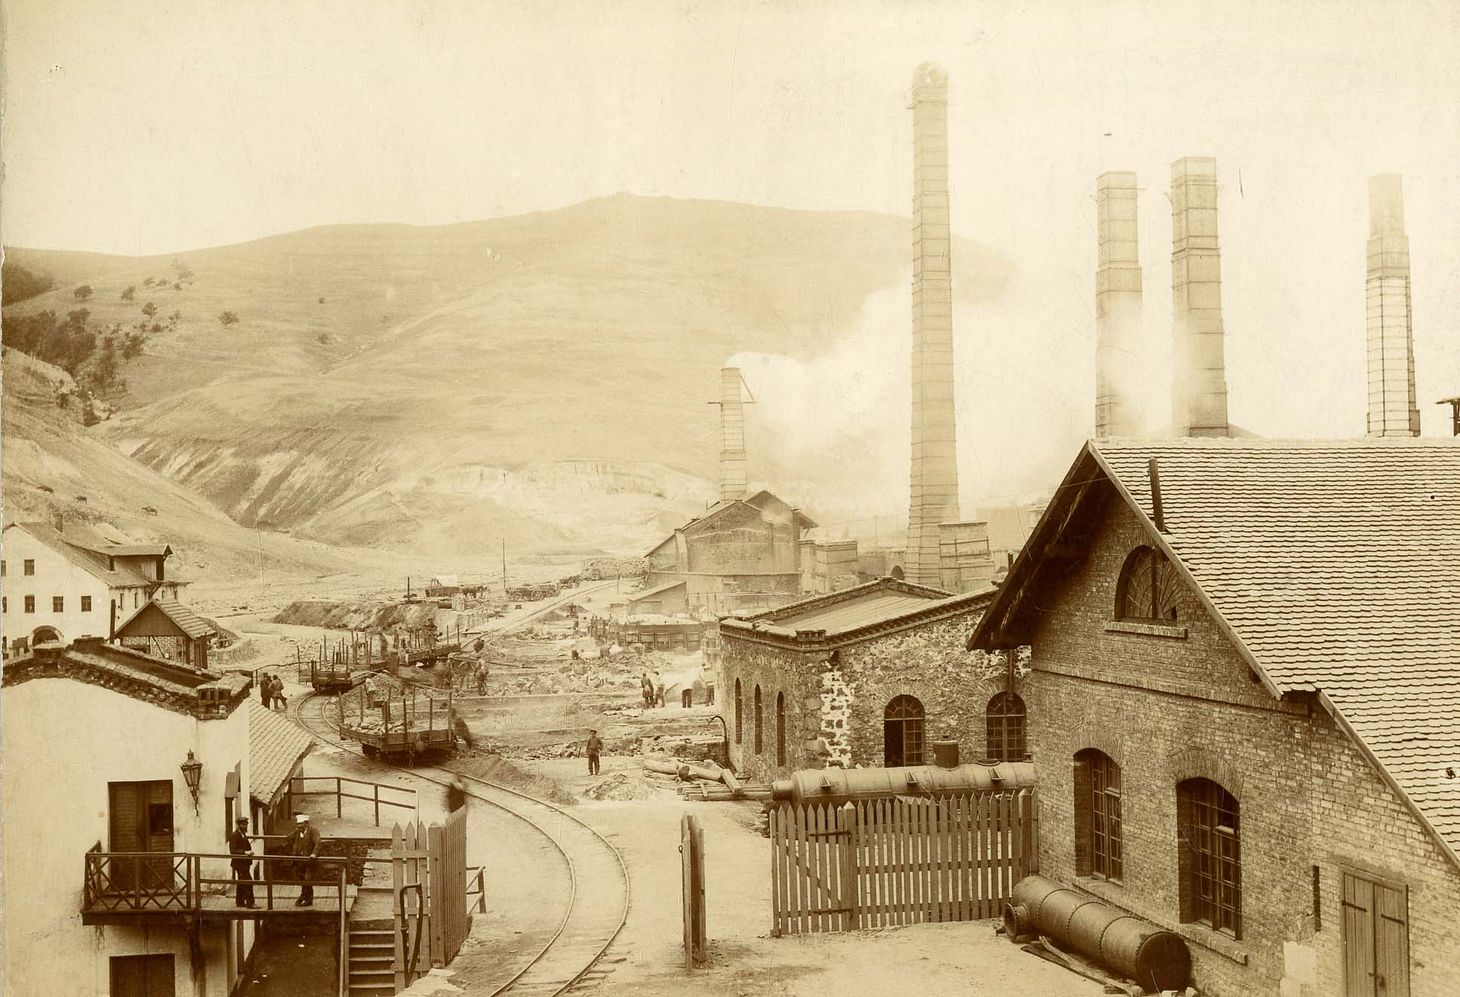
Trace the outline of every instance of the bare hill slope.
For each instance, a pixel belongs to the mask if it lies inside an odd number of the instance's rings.
[[[809,358],[837,343],[869,294],[906,278],[910,237],[907,219],[859,213],[824,213],[620,195],[552,212],[433,228],[392,225],[331,226],[163,259],[130,260],[86,254],[14,250],[17,262],[58,278],[59,287],[24,307],[73,308],[72,289],[84,281],[96,289],[88,306],[101,321],[132,321],[146,300],[183,315],[175,331],[154,334],[143,357],[124,371],[131,390],[119,416],[94,430],[124,452],[209,499],[239,523],[271,526],[330,543],[473,555],[488,552],[505,536],[517,549],[634,548],[714,494],[716,369],[734,352],[755,350]],[[1002,287],[1007,267],[987,248],[960,244],[955,285],[961,300],[990,300]],[[831,466],[796,469],[796,479],[847,472]],[[773,482],[779,469],[762,464],[753,476]],[[226,309],[240,318],[227,328],[216,319]],[[165,276],[169,283],[144,288],[142,280]],[[127,285],[139,285],[129,303],[119,298]]]

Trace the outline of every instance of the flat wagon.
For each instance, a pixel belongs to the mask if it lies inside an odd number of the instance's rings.
[[[438,693],[430,689],[400,685],[383,676],[374,675],[337,699],[338,729],[344,738],[358,742],[365,756],[413,764],[424,757],[454,754],[457,745],[456,726],[452,694],[449,688]]]

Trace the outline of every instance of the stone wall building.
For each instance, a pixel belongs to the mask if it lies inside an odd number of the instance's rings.
[[[1460,523],[1460,441],[1383,440],[1322,443],[1189,440],[1087,443],[968,644],[987,651],[1032,644],[1031,671],[1023,692],[1039,784],[1041,872],[1184,936],[1191,945],[1195,985],[1211,997],[1453,994],[1460,969]]]
[[[1023,759],[1022,710],[1017,675],[1013,698],[1005,696],[1008,679],[1003,659],[965,651],[966,632],[992,598],[992,591],[957,595],[886,578],[824,596],[812,598],[752,617],[722,620],[719,686],[729,733],[731,764],[747,778],[760,780],[801,768],[897,765],[931,762],[928,744],[936,740],[957,741],[963,759]]]

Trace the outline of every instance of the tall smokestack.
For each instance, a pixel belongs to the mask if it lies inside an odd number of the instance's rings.
[[[1096,438],[1127,436],[1136,434],[1134,399],[1136,393],[1134,360],[1140,348],[1142,285],[1138,246],[1136,173],[1130,172],[1106,172],[1096,180],[1098,259],[1096,279]]]
[[[1206,157],[1178,159],[1172,166],[1171,198],[1173,217],[1172,281],[1174,318],[1173,433],[1179,437],[1226,437],[1229,433],[1220,291],[1221,279],[1217,221],[1217,179],[1215,158]]]
[[[725,367],[720,370],[720,418],[721,438],[720,455],[721,499],[727,501],[744,498],[747,492],[747,461],[745,447],[743,406],[741,395],[742,374],[739,368]]]
[[[1370,228],[1367,250],[1366,309],[1368,376],[1367,436],[1419,436],[1420,425],[1417,406],[1413,350],[1409,245],[1404,227],[1402,180],[1399,174],[1380,174],[1369,178]]]
[[[910,106],[913,113],[914,154],[913,245],[912,440],[910,506],[906,579],[917,584],[940,585],[939,523],[959,520],[954,388],[947,106],[947,73],[931,63],[920,65],[914,74]]]

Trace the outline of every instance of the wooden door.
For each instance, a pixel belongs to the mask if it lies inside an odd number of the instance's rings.
[[[110,958],[110,997],[175,997],[175,963],[173,954],[136,955]]]
[[[170,780],[143,782],[118,782],[109,784],[109,852],[172,852],[174,846],[173,827],[172,784]],[[126,891],[163,889],[171,886],[173,863],[169,860],[114,859],[112,863],[112,886]]]
[[[1346,872],[1343,876],[1343,951],[1345,975],[1345,997],[1409,997],[1407,926],[1407,895],[1403,886],[1383,883]]]

